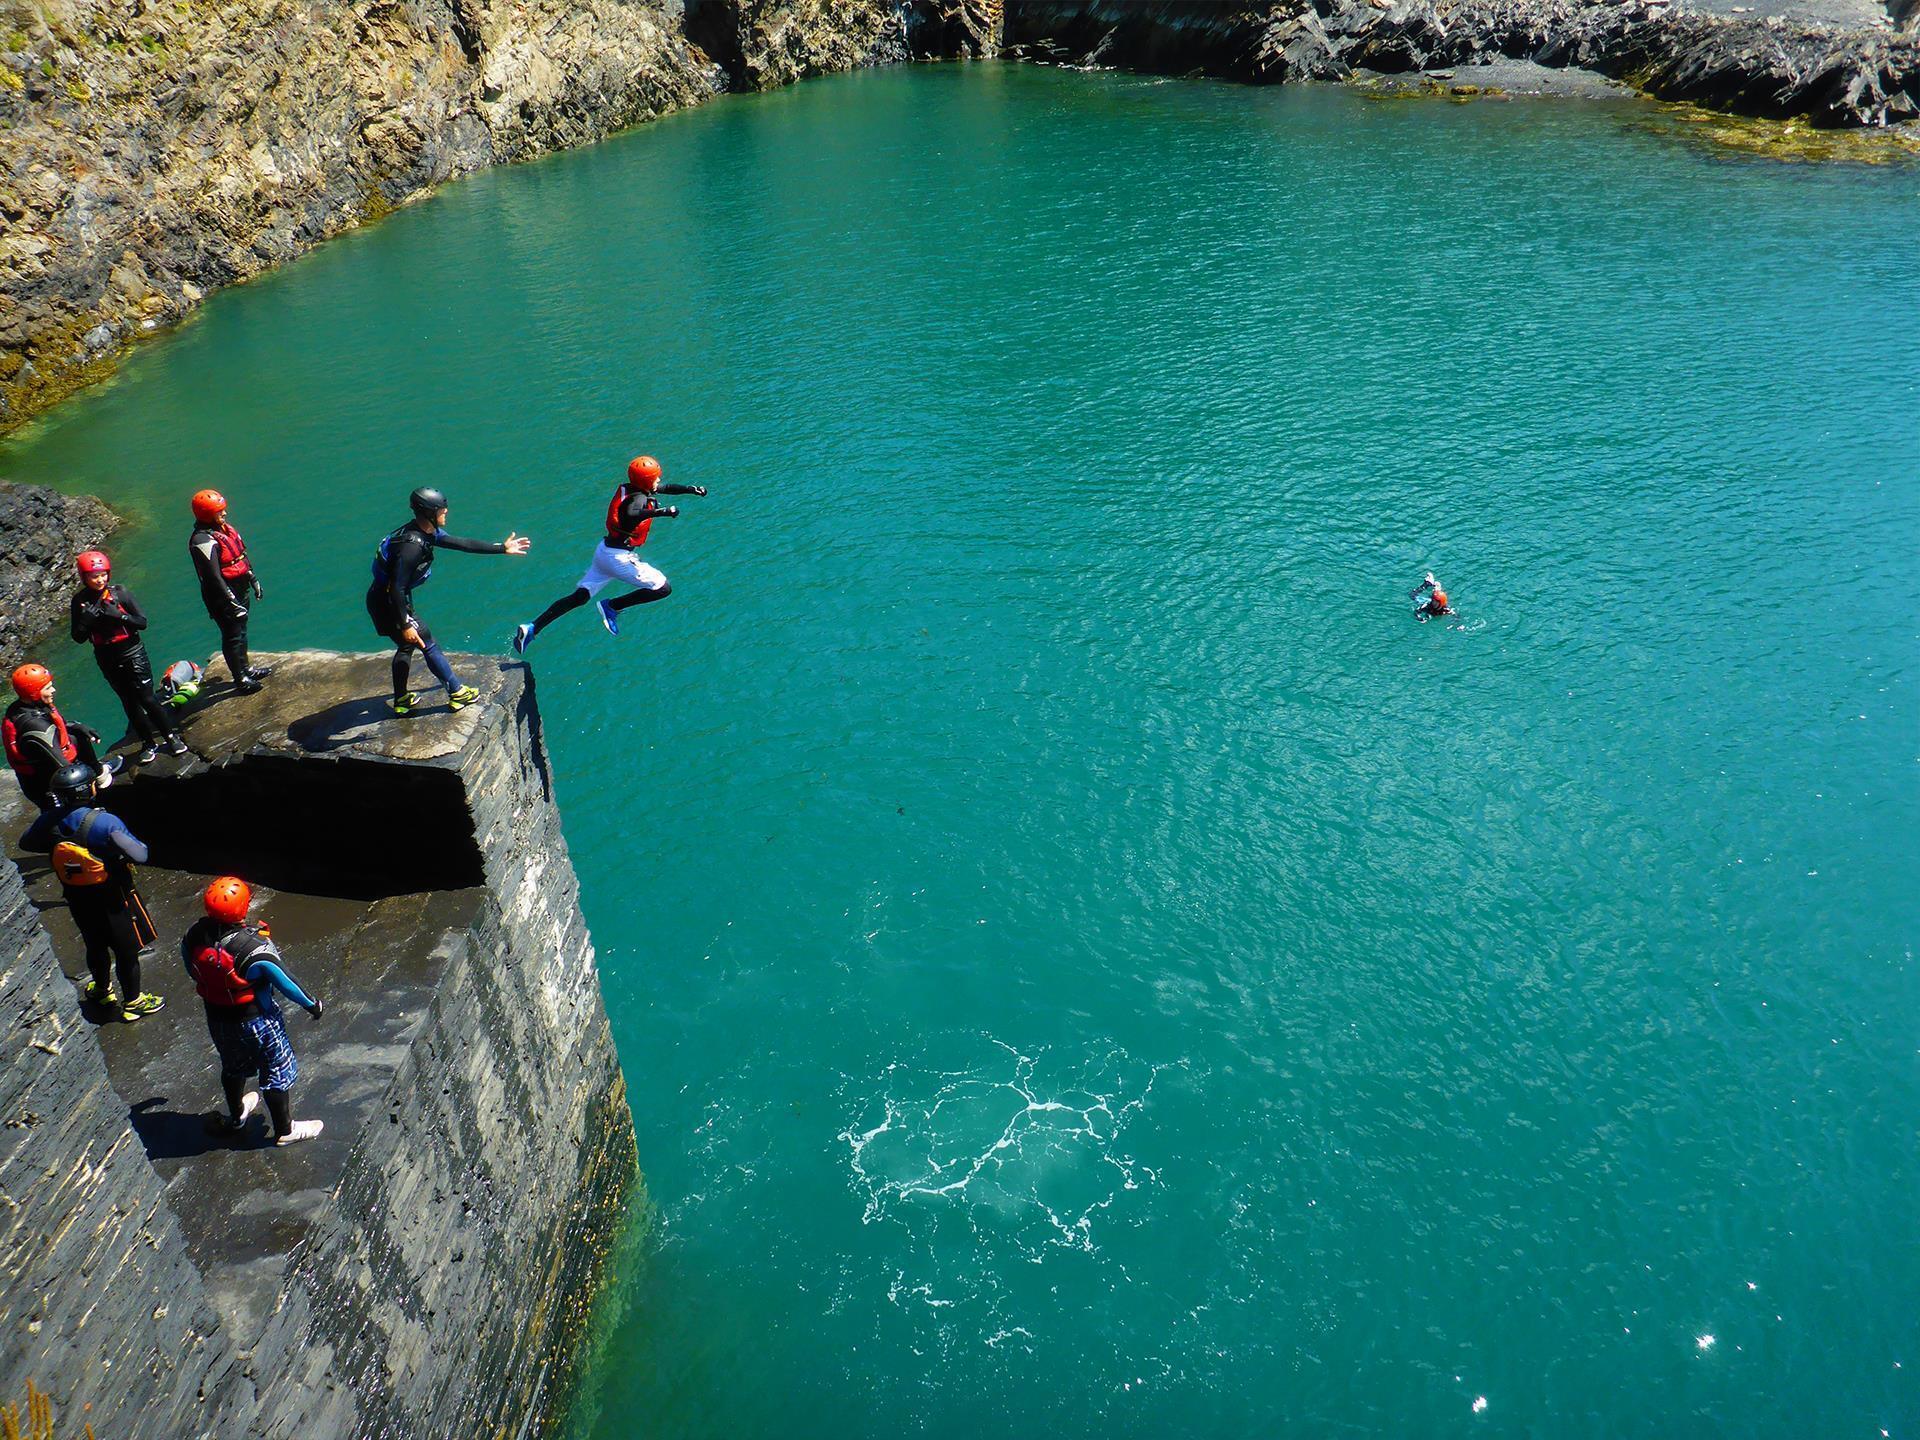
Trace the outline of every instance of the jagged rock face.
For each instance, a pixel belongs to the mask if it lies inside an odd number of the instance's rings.
[[[1661,98],[1690,101],[1743,114],[1785,118],[1802,114],[1830,126],[1884,125],[1920,116],[1920,40],[1908,9],[1904,26],[1842,27],[1810,19],[1681,11],[1661,0],[1577,4],[1562,0],[1310,0],[1253,5],[1194,0],[1018,0],[1008,9],[1006,43],[1020,52],[1162,71],[1198,70],[1244,81],[1342,80],[1361,68],[1391,73],[1508,59],[1586,68],[1631,82]]]
[[[906,5],[899,0],[691,0],[686,9],[687,33],[725,68],[737,89],[771,90],[805,77],[908,59]]]
[[[0,428],[90,378],[123,342],[178,319],[212,288],[253,275],[456,174],[592,139],[713,94],[721,79],[658,0],[378,0],[355,6],[294,0],[0,0],[0,217],[0,290],[10,303],[0,309]]]
[[[77,552],[100,545],[117,524],[114,514],[92,497],[64,495],[39,487],[0,482],[0,658],[8,669],[31,658],[24,648],[45,635],[63,616],[77,579],[71,565]]]

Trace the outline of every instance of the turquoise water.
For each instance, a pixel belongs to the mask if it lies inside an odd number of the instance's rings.
[[[168,658],[212,649],[183,554],[188,492],[220,484],[264,569],[258,644],[366,646],[365,556],[418,482],[449,489],[456,531],[535,536],[528,560],[444,558],[422,606],[449,645],[492,649],[581,570],[619,467],[642,448],[711,490],[647,547],[676,587],[616,641],[576,613],[531,655],[657,1215],[575,1419],[582,1435],[1908,1436],[1920,1422],[1920,1252],[1915,1239],[1920,793],[1913,566],[1920,547],[1920,398],[1908,338],[1920,306],[1920,175],[1729,159],[1649,125],[1642,107],[1371,105],[1352,96],[977,67],[877,73],[718,103],[579,154],[476,179],[241,291],[0,454],[5,474],[99,491],[146,517],[116,548]],[[1431,566],[1462,611],[1457,624],[1415,624],[1402,595]],[[113,715],[83,655],[53,651],[81,714]]]

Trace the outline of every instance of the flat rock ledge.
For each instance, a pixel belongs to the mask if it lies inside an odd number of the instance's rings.
[[[0,865],[0,1190],[0,1397],[18,1404],[30,1381],[51,1398],[53,1433],[130,1440],[428,1440],[549,1435],[563,1414],[610,1255],[640,1200],[632,1124],[547,768],[530,672],[492,657],[456,657],[483,697],[470,708],[382,719],[387,657],[304,653],[266,657],[278,673],[258,696],[219,695],[188,719],[193,759],[152,765],[104,794],[154,851],[141,883],[161,935],[144,977],[168,1008],[134,1026],[89,1011],[80,948],[42,856]],[[245,874],[295,973],[327,1001],[325,1017],[288,1016],[302,1071],[295,1112],[326,1121],[320,1139],[278,1151],[259,1128],[236,1141],[207,1124],[218,1103],[217,1064],[174,947],[209,873]],[[16,797],[4,818],[13,837],[25,821]]]

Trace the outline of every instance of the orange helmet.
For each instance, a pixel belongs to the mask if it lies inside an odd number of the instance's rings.
[[[650,491],[662,477],[663,471],[659,462],[651,456],[642,455],[632,460],[628,468],[628,484]]]
[[[1446,592],[1436,587],[1432,594],[1433,604],[1440,609],[1446,609],[1449,603]]]
[[[251,889],[245,882],[235,877],[223,876],[213,880],[205,890],[203,900],[208,915],[224,922],[237,924],[245,920],[251,901]]]
[[[192,511],[196,519],[204,523],[211,523],[218,520],[227,507],[227,503],[222,493],[212,489],[203,489],[192,496],[191,503]]]
[[[82,576],[93,574],[105,574],[110,572],[111,564],[109,558],[104,552],[97,550],[89,550],[80,553],[76,558],[76,568]]]
[[[39,702],[43,697],[46,690],[52,683],[51,672],[44,666],[37,663],[28,663],[20,666],[12,672],[11,681],[14,690],[19,697],[30,702]]]

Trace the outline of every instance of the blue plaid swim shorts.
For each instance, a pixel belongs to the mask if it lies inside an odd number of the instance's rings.
[[[281,1016],[263,1014],[242,1020],[237,1020],[208,1016],[208,1027],[221,1061],[221,1073],[224,1078],[234,1078],[258,1074],[263,1089],[289,1090],[298,1076],[298,1065]]]

